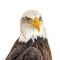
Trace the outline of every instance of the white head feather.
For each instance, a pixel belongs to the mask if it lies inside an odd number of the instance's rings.
[[[38,30],[34,27],[31,25],[27,23],[23,23],[22,20],[21,18],[20,31],[21,32],[20,35],[19,41],[24,42],[30,41],[28,40],[31,39],[34,41],[35,38],[36,40],[38,35],[39,36],[45,38],[46,38],[46,34],[45,29],[43,23],[43,21],[41,21],[40,28],[40,32],[38,32]],[[30,10],[26,12],[23,14],[23,17],[27,16],[33,19],[34,17],[38,17],[39,18],[41,16],[39,12],[35,10]]]

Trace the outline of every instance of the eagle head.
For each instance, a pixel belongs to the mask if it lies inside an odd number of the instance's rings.
[[[38,11],[34,10],[28,10],[30,11],[26,11],[23,15],[20,21],[20,30],[21,34],[20,32],[20,37],[19,41],[25,41],[26,42],[30,39],[35,40],[33,39],[37,39],[37,36],[44,37],[46,36],[45,30],[43,25],[43,21],[41,15]]]

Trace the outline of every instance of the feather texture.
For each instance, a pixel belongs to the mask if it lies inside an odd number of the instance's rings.
[[[19,39],[16,41],[11,50],[9,54],[6,59],[7,60],[52,60],[50,48],[48,43],[47,39],[43,39],[43,37],[37,37],[37,40],[35,39],[34,43],[32,39],[30,39],[27,43],[25,42],[20,42],[18,41]]]

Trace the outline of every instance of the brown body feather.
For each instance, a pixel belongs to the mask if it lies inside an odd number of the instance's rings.
[[[50,49],[47,39],[45,39],[42,37],[38,37],[37,40],[35,39],[34,43],[31,38],[27,43],[23,42],[19,42],[18,40],[20,39],[17,39],[17,40],[13,46],[9,54],[6,59],[7,60],[52,60],[51,52]]]

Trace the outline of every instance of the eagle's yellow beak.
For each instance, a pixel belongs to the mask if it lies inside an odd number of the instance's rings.
[[[38,18],[36,17],[35,17],[32,22],[28,22],[31,24],[36,28],[37,28],[39,33],[40,29],[40,22]]]

